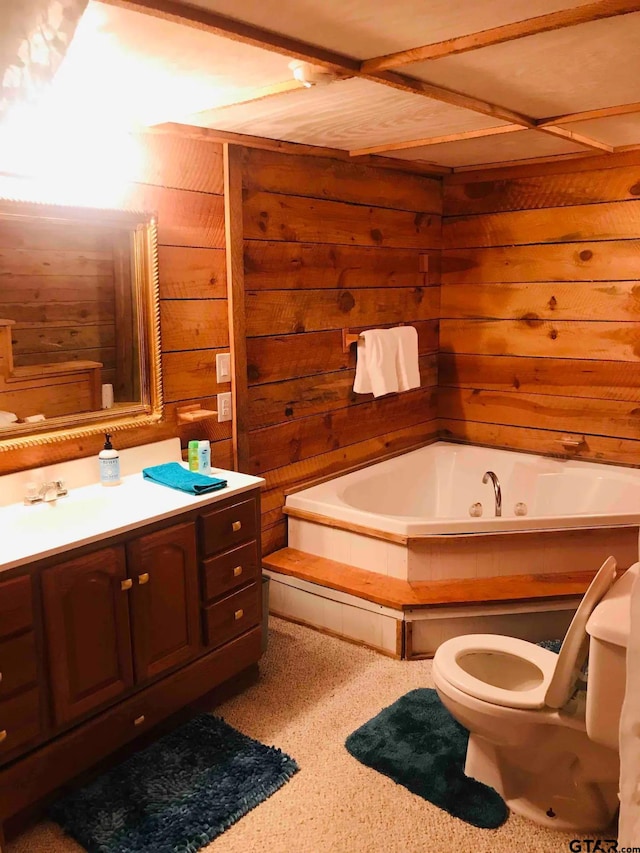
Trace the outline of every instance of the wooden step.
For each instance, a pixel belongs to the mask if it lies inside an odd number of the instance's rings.
[[[264,568],[358,597],[396,610],[485,604],[489,603],[538,601],[548,599],[565,599],[582,596],[597,572],[591,571],[545,574],[531,574],[463,579],[409,582],[368,571],[290,548],[284,548],[263,558]]]

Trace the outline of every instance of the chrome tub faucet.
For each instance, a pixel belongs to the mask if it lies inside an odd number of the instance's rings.
[[[483,476],[482,483],[486,484],[491,480],[494,489],[495,501],[495,516],[499,518],[502,514],[502,500],[501,489],[498,477],[493,471],[487,471]]]

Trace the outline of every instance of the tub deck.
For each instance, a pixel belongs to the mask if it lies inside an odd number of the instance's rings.
[[[270,611],[277,615],[373,648],[397,658],[414,660],[432,656],[440,642],[459,633],[506,633],[534,641],[562,638],[580,600],[596,573],[594,570],[413,582],[387,576],[291,548],[284,548],[263,558],[263,568],[272,579]]]
[[[453,604],[460,606],[504,602],[524,602],[538,600],[570,598],[583,595],[595,575],[596,571],[580,571],[563,573],[535,574],[412,582],[386,576],[290,548],[285,548],[263,558],[263,566],[272,571],[291,576],[359,597],[379,605],[403,611],[418,608],[449,606]]]

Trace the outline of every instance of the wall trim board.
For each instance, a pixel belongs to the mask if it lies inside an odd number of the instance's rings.
[[[228,292],[228,316],[231,358],[231,380],[234,466],[237,471],[246,471],[249,460],[246,318],[243,248],[244,239],[243,224],[242,151],[235,146],[224,144],[223,149],[225,198],[225,224]]]
[[[149,133],[161,135],[167,134],[188,139],[205,140],[211,142],[223,144],[227,143],[253,149],[260,149],[285,154],[302,156],[307,155],[322,158],[338,159],[348,162],[354,162],[349,152],[344,150],[299,143],[283,141],[261,137],[175,123],[163,123],[148,129]],[[453,170],[449,167],[370,155],[366,155],[358,158],[358,163],[384,169],[437,178],[451,174]]]

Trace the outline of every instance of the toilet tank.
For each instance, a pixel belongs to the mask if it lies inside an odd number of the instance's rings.
[[[630,596],[633,585],[640,572],[640,563],[635,563],[614,584],[593,612],[585,628],[590,637],[589,650],[586,713],[586,729],[590,739],[618,752],[619,721],[624,698],[626,675],[626,651],[630,628]]]

